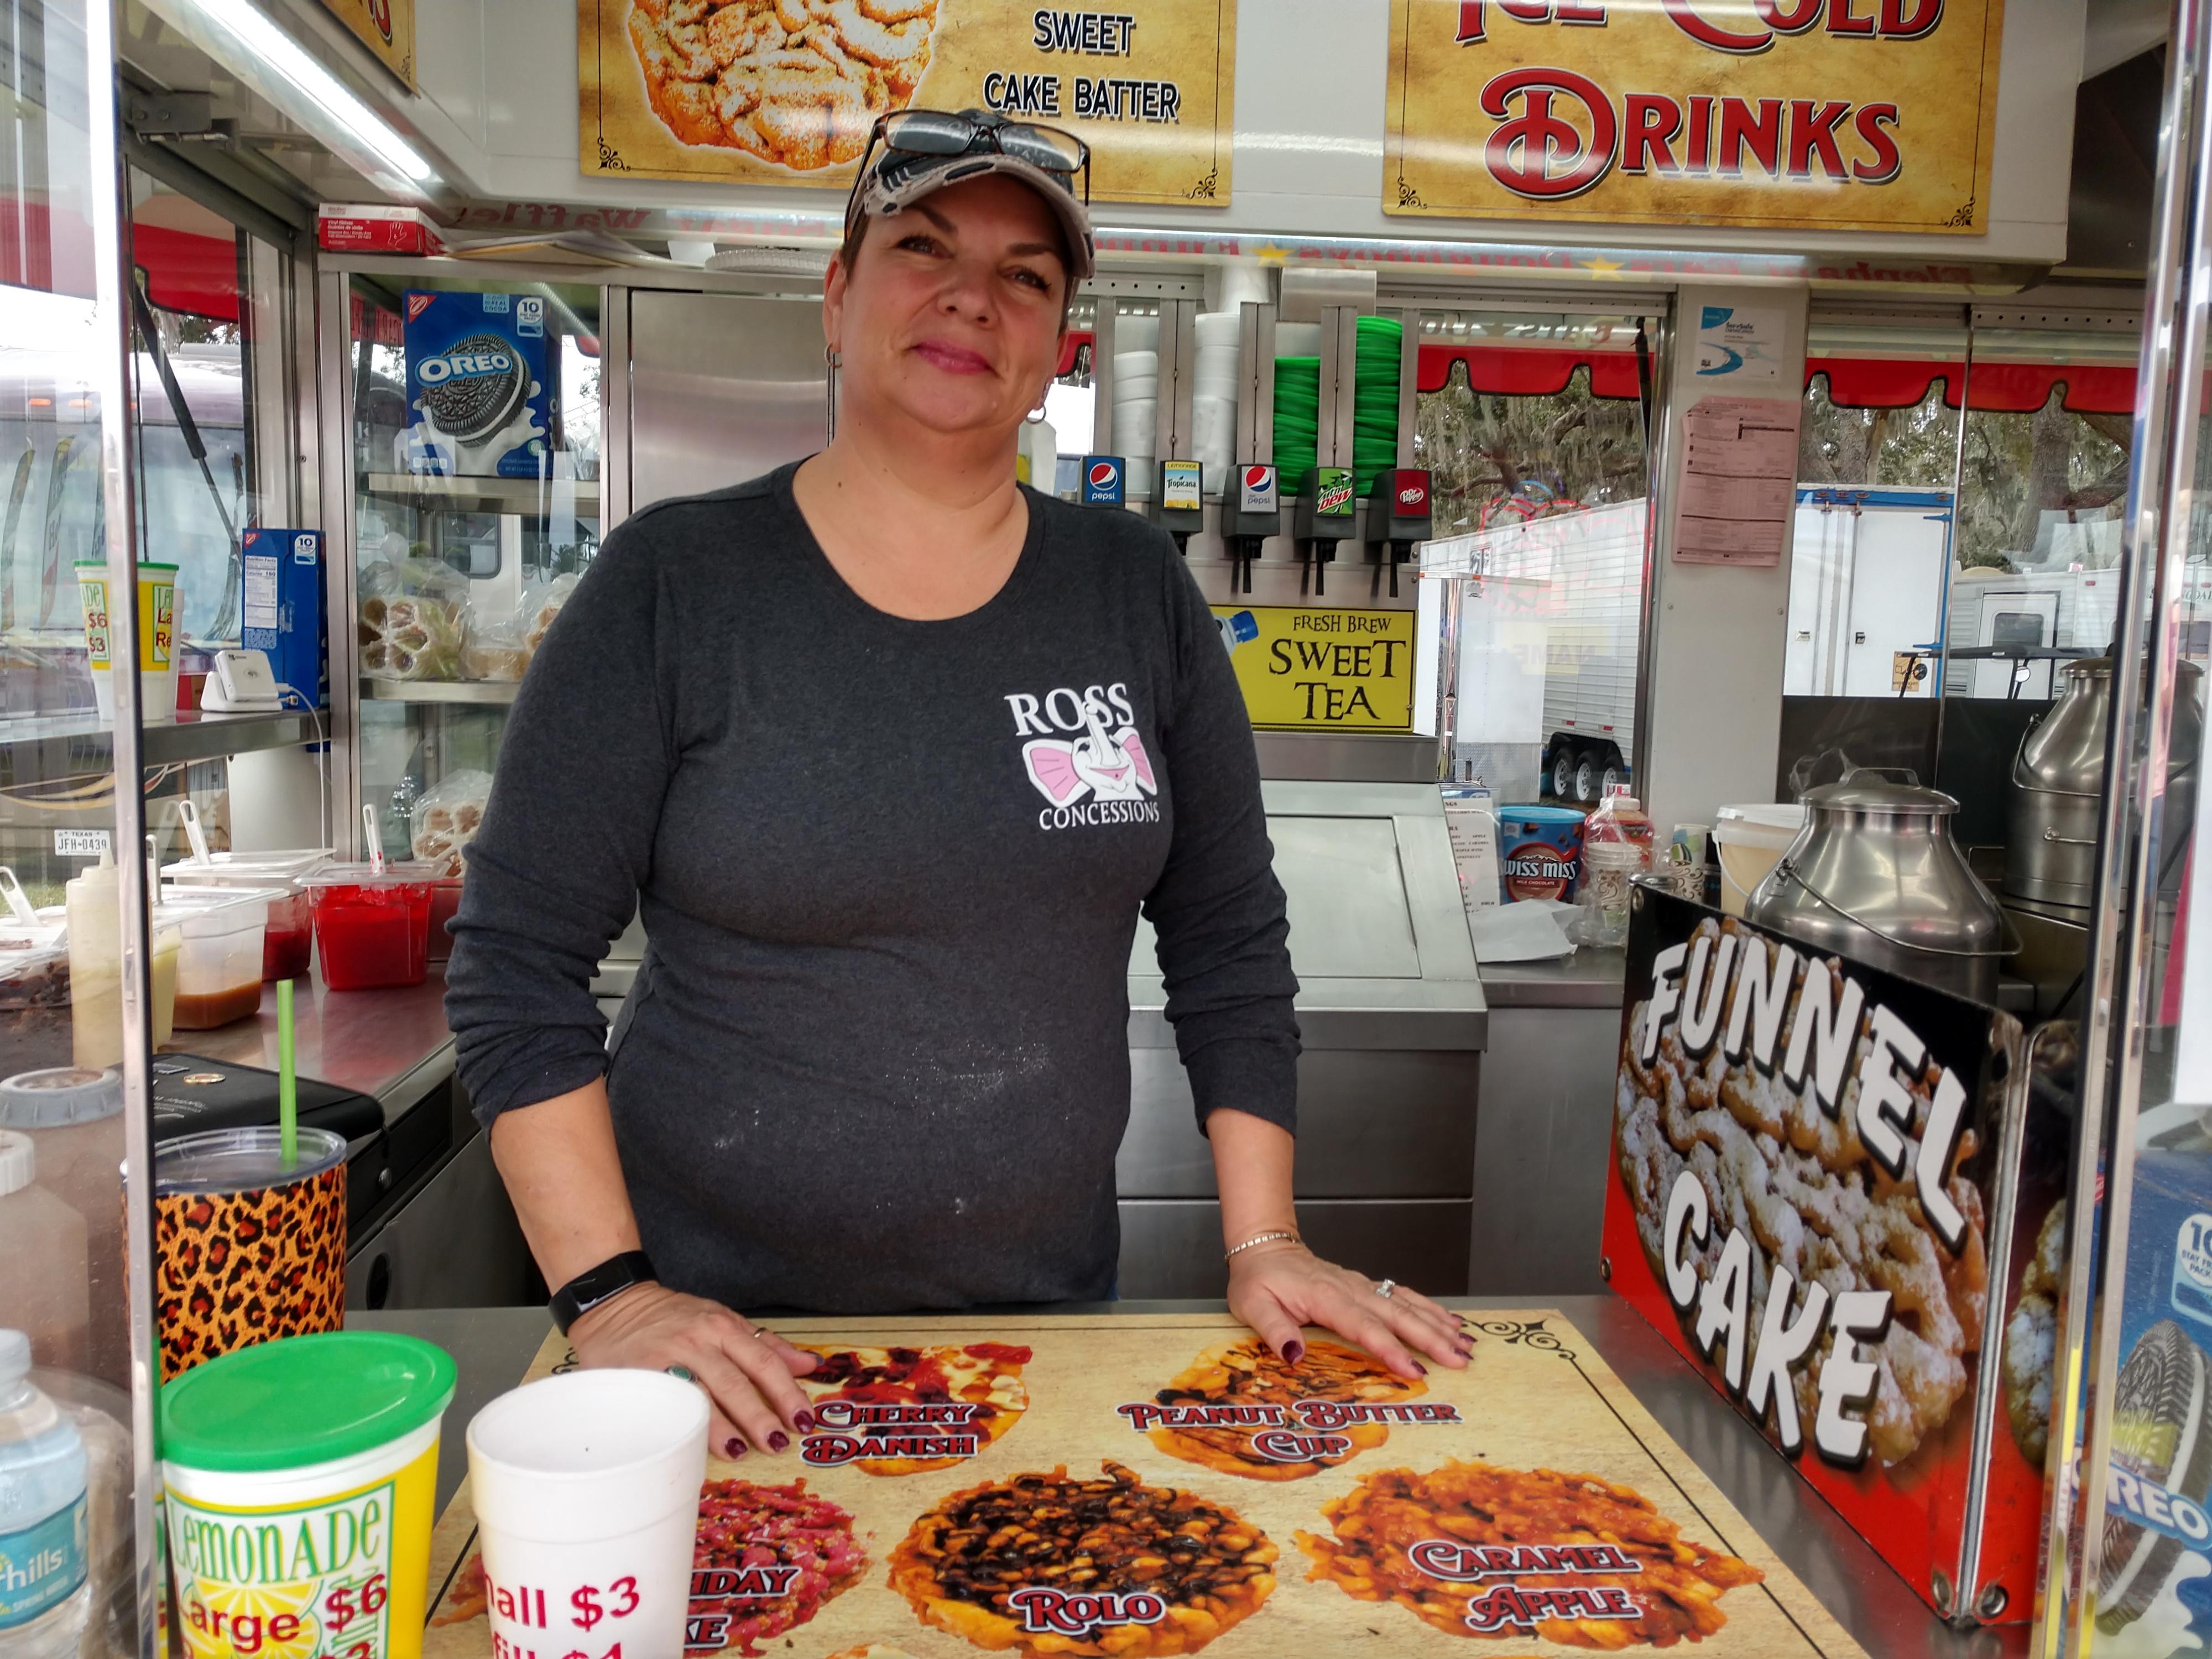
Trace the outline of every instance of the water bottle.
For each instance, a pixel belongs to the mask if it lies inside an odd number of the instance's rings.
[[[0,1328],[0,1659],[64,1659],[76,1652],[89,1612],[88,1462],[84,1444],[73,1421],[27,1379],[32,1360],[29,1340],[21,1332]]]

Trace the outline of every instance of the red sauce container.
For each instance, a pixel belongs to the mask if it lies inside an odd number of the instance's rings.
[[[311,903],[300,878],[330,858],[330,848],[236,854],[218,852],[204,863],[188,860],[163,866],[164,881],[186,890],[251,887],[282,889],[282,896],[270,897],[263,944],[263,981],[307,977],[311,973],[313,929]]]
[[[425,979],[433,888],[443,867],[428,863],[387,860],[380,873],[368,864],[328,864],[301,878],[309,896],[324,982],[327,989],[343,991],[417,985]]]

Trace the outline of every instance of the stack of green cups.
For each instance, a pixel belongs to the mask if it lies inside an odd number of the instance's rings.
[[[1318,356],[1277,357],[1273,414],[1274,462],[1279,472],[1280,495],[1286,497],[1298,494],[1307,474],[1316,466],[1320,364]]]
[[[1370,494],[1377,474],[1396,465],[1399,404],[1403,325],[1396,319],[1364,315],[1358,319],[1355,367],[1353,458],[1356,489],[1362,498]]]

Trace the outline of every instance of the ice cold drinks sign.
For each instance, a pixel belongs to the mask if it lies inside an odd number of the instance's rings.
[[[2004,0],[1394,0],[1383,203],[1386,212],[1463,216],[1982,234],[1986,229]]]

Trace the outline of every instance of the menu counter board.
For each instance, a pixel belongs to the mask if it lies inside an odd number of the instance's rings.
[[[1573,1325],[1553,1311],[1464,1314],[1476,1343],[1471,1367],[1402,1382],[1361,1352],[1312,1333],[1302,1365],[1286,1370],[1238,1322],[1223,1315],[775,1321],[780,1334],[825,1357],[806,1387],[821,1425],[784,1457],[709,1462],[694,1571],[690,1652],[820,1659],[957,1659],[979,1653],[1267,1656],[1553,1654],[1697,1643],[1710,1659],[1863,1653],[1630,1394]],[[434,1602],[425,1659],[483,1659],[492,1645],[466,1484],[438,1525],[430,1565]],[[542,1659],[601,1650],[585,1632],[552,1629]],[[564,1339],[550,1336],[530,1378],[574,1364]]]

